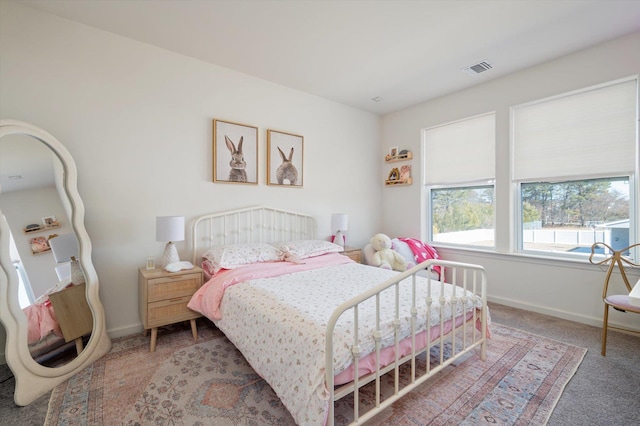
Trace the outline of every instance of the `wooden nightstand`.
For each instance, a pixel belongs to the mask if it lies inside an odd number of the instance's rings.
[[[50,294],[49,298],[54,309],[55,314],[66,342],[75,341],[78,356],[83,350],[82,336],[92,333],[93,325],[93,317],[86,298],[86,286],[83,282],[82,284],[71,286],[57,292]]]
[[[362,250],[358,248],[350,247],[345,247],[343,252],[341,254],[345,255],[346,256],[359,263],[362,263]]]
[[[198,266],[191,269],[172,273],[160,268],[151,270],[144,268],[139,268],[139,311],[143,324],[145,335],[147,330],[151,328],[151,335],[150,352],[155,351],[157,338],[157,327],[188,320],[190,320],[193,337],[197,342],[197,334],[196,319],[202,316],[186,306],[192,296],[201,286],[203,282],[203,271]]]

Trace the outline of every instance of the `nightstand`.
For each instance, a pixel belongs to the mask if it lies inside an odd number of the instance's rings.
[[[67,342],[75,341],[78,356],[83,350],[82,336],[92,333],[93,325],[93,317],[86,298],[86,286],[83,282],[82,284],[71,286],[57,292],[49,294],[49,297],[65,340]]]
[[[344,247],[344,251],[340,254],[342,254],[346,256],[359,263],[362,263],[362,250],[358,248],[350,247]]]
[[[150,352],[155,351],[157,338],[157,327],[188,320],[190,321],[194,341],[197,341],[197,334],[196,319],[202,315],[186,307],[192,295],[201,287],[203,280],[203,272],[201,268],[196,267],[172,273],[161,268],[150,270],[139,268],[139,311],[143,324],[145,335],[147,330],[151,329],[151,335]]]

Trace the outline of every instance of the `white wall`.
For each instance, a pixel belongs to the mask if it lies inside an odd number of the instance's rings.
[[[496,203],[497,207],[496,228],[496,253],[480,253],[460,250],[440,249],[445,258],[483,264],[487,268],[490,300],[596,325],[601,324],[602,312],[601,292],[604,273],[586,262],[574,263],[526,258],[507,254],[512,252],[512,239],[510,230],[513,226],[510,196],[511,192],[509,164],[509,107],[518,104],[640,73],[640,32],[619,39],[449,95],[383,117],[381,153],[386,152],[391,145],[408,149],[416,153],[421,153],[421,129],[491,111],[496,111]],[[414,185],[406,187],[389,187],[383,189],[383,231],[390,235],[425,236],[421,227],[422,196],[421,187],[422,166],[419,154],[412,160]],[[611,317],[612,321],[640,330],[640,316],[615,312]],[[635,283],[640,276],[637,271],[629,277]],[[625,287],[620,283],[613,288],[622,291]]]
[[[137,270],[151,254],[159,257],[164,245],[155,241],[155,217],[161,215],[186,215],[187,222],[202,213],[252,205],[266,205],[314,214],[319,224],[319,238],[330,237],[330,213],[343,212],[350,214],[349,241],[355,245],[364,245],[372,231],[380,227],[381,188],[370,183],[379,179],[380,168],[376,160],[380,134],[377,116],[287,88],[17,5],[3,1],[0,16],[0,118],[18,119],[42,127],[64,143],[75,159],[79,174],[79,190],[86,207],[86,226],[93,243],[93,259],[100,281],[100,293],[105,306],[108,331],[113,337],[141,330],[137,300]],[[212,120],[217,118],[259,127],[259,185],[212,184]],[[266,185],[266,132],[269,128],[304,136],[304,188],[283,188]],[[182,259],[190,258],[186,243],[176,243]]]
[[[55,186],[35,189],[10,192],[2,195],[0,201],[0,207],[11,229],[20,258],[27,272],[35,298],[39,297],[56,284],[58,280],[55,271],[56,262],[51,251],[32,255],[29,240],[35,237],[43,237],[48,238],[54,234],[61,235],[73,232]],[[25,226],[33,223],[42,224],[41,218],[45,216],[55,216],[60,224],[59,228],[27,234],[23,232]]]

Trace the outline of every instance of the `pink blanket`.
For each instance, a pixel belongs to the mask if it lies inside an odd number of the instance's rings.
[[[231,286],[249,280],[261,278],[267,278],[324,267],[349,263],[353,263],[352,259],[337,253],[304,259],[301,263],[281,262],[269,262],[252,264],[244,267],[219,272],[200,288],[193,296],[187,306],[191,309],[201,313],[211,319],[219,320],[223,317],[220,308],[225,289]]]
[[[436,250],[431,246],[419,240],[412,238],[399,238],[399,240],[405,242],[410,248],[414,254],[415,261],[416,265],[430,259],[440,259],[440,257]],[[435,271],[441,276],[443,267],[439,266],[434,266],[433,269]]]
[[[53,308],[47,298],[46,302],[31,305],[23,309],[28,323],[28,343],[32,344],[37,342],[52,332],[56,334],[57,336],[62,337],[62,333]]]

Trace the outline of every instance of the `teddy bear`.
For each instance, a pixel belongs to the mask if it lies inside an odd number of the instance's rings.
[[[372,258],[372,262],[373,266],[377,266],[386,269],[391,269],[402,272],[406,270],[408,266],[408,264],[404,257],[397,252],[392,247],[392,241],[387,235],[380,233],[375,235],[371,238],[370,242],[375,251],[375,252]]]

